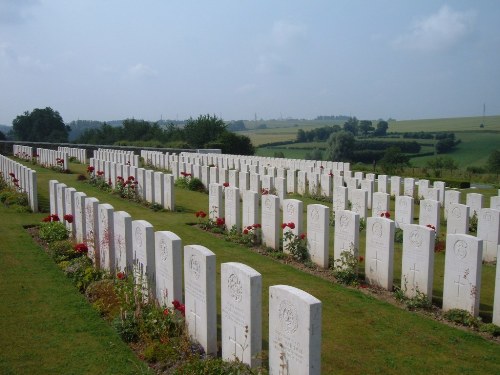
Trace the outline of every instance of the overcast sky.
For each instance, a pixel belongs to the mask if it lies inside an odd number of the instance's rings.
[[[13,119],[25,111],[49,106],[60,112],[65,122],[79,119],[108,120],[131,118],[150,120],[196,117],[200,114],[215,114],[227,120],[262,118],[314,118],[319,115],[354,115],[361,119],[395,118],[408,119],[471,116],[481,116],[485,102],[487,115],[500,114],[500,0],[453,1],[423,0],[316,0],[312,1],[278,0],[171,1],[151,0],[0,0],[0,124],[11,125]]]

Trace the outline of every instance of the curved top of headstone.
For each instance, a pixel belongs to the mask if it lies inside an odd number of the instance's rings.
[[[307,303],[312,304],[321,303],[321,301],[315,297],[308,293],[298,288],[292,286],[286,285],[275,285],[269,287],[270,291],[270,293],[272,289],[279,290],[282,292],[301,299],[302,300]]]

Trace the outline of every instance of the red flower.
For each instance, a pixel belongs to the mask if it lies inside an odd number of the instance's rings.
[[[48,216],[43,218],[42,221],[43,222],[51,222],[51,218],[52,219],[50,215]]]
[[[249,233],[248,229],[244,229],[243,232],[243,234],[247,235]]]
[[[181,304],[178,300],[174,300],[173,302],[172,300],[172,303],[175,309],[177,309]]]
[[[261,228],[261,224],[257,223],[252,225],[254,228]]]
[[[206,213],[202,211],[200,211],[200,216],[201,218],[205,218],[206,217]]]
[[[186,173],[185,172],[181,172],[180,174],[185,177],[186,175]]]
[[[10,172],[9,175],[10,176],[14,178],[15,176],[16,175],[12,172]]]
[[[164,316],[168,316],[170,312],[168,308],[166,308],[163,310],[163,314]]]
[[[293,222],[289,222],[291,223],[288,223],[288,227],[291,229],[295,229],[295,224]]]
[[[224,182],[223,185],[225,187],[229,187],[229,183],[228,182]]]
[[[246,230],[247,229],[248,230],[252,230],[253,228],[253,226],[247,226]]]
[[[117,275],[116,275],[119,280],[123,280],[127,277],[126,276],[124,272],[118,272]]]
[[[329,172],[329,176],[332,176],[333,178],[333,173],[331,172]]]
[[[58,222],[59,220],[60,222],[59,216],[56,214],[52,214],[51,217],[52,221]]]
[[[390,218],[391,216],[390,212],[386,211],[388,212],[385,212],[385,216],[386,218]]]
[[[18,183],[20,181],[16,178],[14,178],[11,180],[15,183]]]
[[[363,256],[359,256],[359,262],[363,262],[364,261],[364,257]]]
[[[428,224],[427,223],[427,227],[435,231],[436,229],[434,225]]]
[[[92,173],[95,169],[96,168],[92,166],[88,166],[87,168],[87,172]]]
[[[300,235],[300,239],[303,240],[306,238],[306,233],[304,233]]]
[[[195,216],[198,218],[200,216],[200,212],[199,211],[195,213]]]
[[[281,226],[282,229],[285,229],[287,227],[287,223],[282,223]]]
[[[73,221],[73,215],[69,214],[67,214],[63,216],[63,219],[69,223],[72,223]]]
[[[128,179],[130,181],[134,181],[135,180],[134,176],[129,176]]]
[[[84,243],[79,243],[74,246],[74,249],[77,253],[84,254],[88,252],[88,248],[86,244]]]

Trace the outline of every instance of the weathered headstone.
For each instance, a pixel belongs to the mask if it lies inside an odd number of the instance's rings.
[[[262,349],[262,275],[252,268],[240,263],[231,262],[221,264],[221,324],[222,346],[222,359],[230,361],[238,360],[252,367],[256,367],[260,365],[259,355]]]
[[[222,185],[215,183],[211,183],[209,186],[209,217],[211,220],[215,220],[224,216],[223,204],[222,195],[223,190],[222,189]]]
[[[259,223],[259,193],[249,190],[245,190],[243,193],[243,205],[242,203],[243,213],[242,222],[243,228],[245,228],[253,225]]]
[[[81,243],[85,242],[86,228],[86,217],[85,204],[86,194],[82,192],[74,192],[74,198],[75,216],[74,220],[75,224],[75,238],[76,242]]]
[[[100,263],[98,245],[98,206],[99,202],[96,198],[92,197],[86,197],[84,206],[85,214],[85,231],[84,240],[88,248],[88,256],[93,262],[96,267],[100,267]]]
[[[360,219],[361,219],[365,220],[367,216],[367,196],[368,194],[366,190],[358,189],[356,189],[352,191],[351,200],[352,207],[351,208],[352,211],[360,215]]]

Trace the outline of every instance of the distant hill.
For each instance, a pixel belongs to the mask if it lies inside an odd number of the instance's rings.
[[[12,126],[8,126],[6,125],[0,124],[0,130],[3,134],[7,135],[12,129]]]

